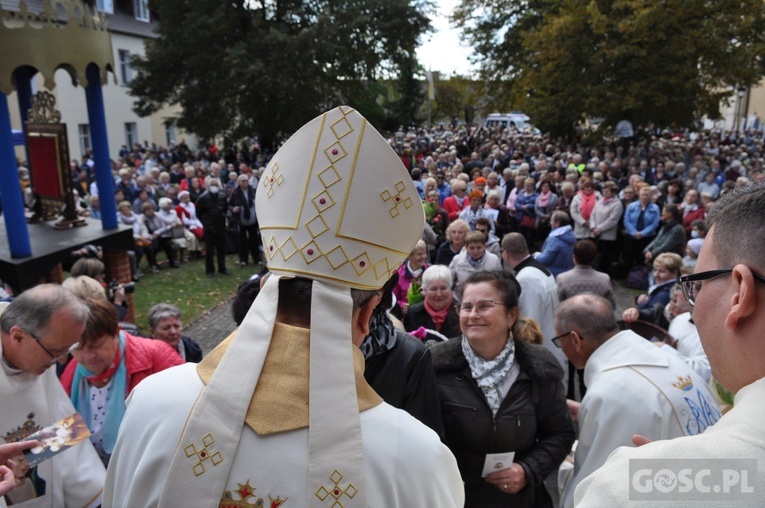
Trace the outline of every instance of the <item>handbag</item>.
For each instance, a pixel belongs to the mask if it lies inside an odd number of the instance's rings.
[[[138,247],[145,248],[149,246],[153,243],[151,239],[150,239],[142,237],[139,238],[134,240],[135,243]]]
[[[185,239],[185,228],[182,224],[177,226],[173,226],[172,229],[172,238],[175,239]]]
[[[520,224],[522,228],[532,229],[536,230],[536,217],[531,216],[527,215],[524,215],[521,220],[521,224]]]

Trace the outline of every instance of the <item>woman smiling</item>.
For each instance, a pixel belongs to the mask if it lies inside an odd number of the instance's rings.
[[[450,270],[446,267],[441,265],[433,265],[426,269],[422,277],[422,286],[425,298],[423,302],[410,306],[404,318],[405,329],[411,332],[423,326],[428,331],[435,331],[442,336],[448,338],[457,336],[460,332],[459,317],[452,292],[452,278]]]
[[[561,381],[563,373],[559,364],[546,348],[524,342],[519,324],[518,294],[519,286],[512,276],[500,271],[481,271],[471,275],[465,283],[459,314],[462,336],[436,345],[431,348],[442,407],[446,442],[456,458],[465,486],[466,508],[533,507],[553,506],[542,481],[555,470],[569,452],[576,435],[569,414]],[[512,464],[498,464],[494,471],[484,476],[484,465],[490,454],[502,454],[514,451]]]

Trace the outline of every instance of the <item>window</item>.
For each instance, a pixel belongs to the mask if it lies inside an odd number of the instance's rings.
[[[79,124],[78,129],[80,149],[83,159],[87,151],[91,149],[91,141],[90,137],[89,124]]]
[[[175,143],[177,134],[176,129],[175,121],[167,121],[165,124],[166,146],[170,146]]]
[[[150,22],[149,4],[149,0],[134,0],[135,12],[135,18],[140,21]]]
[[[109,14],[114,14],[113,0],[97,0],[97,11]]]
[[[121,79],[121,84],[124,86],[128,85],[132,80],[132,68],[130,62],[131,55],[129,51],[120,49],[118,52],[119,58],[120,75]]]
[[[131,122],[127,122],[125,125],[126,146],[130,148],[134,147],[137,142],[138,138],[137,128],[136,123]]]

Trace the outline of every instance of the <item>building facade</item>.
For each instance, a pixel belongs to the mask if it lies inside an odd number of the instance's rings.
[[[155,37],[156,19],[148,7],[148,0],[96,0],[95,5],[107,17],[115,64],[114,75],[110,74],[102,89],[104,99],[108,138],[111,159],[116,160],[123,145],[131,147],[140,142],[164,146],[183,141],[193,148],[197,145],[196,137],[176,128],[172,118],[179,112],[180,106],[167,107],[149,117],[140,117],[132,110],[135,99],[129,95],[129,83],[136,75],[130,63],[131,56],[144,54],[144,41]],[[55,75],[55,88],[49,91],[56,96],[58,108],[67,127],[70,159],[80,162],[91,146],[90,130],[85,95],[83,87],[74,85],[68,72],[60,68]],[[8,97],[11,113],[12,129],[22,129],[21,119],[15,92]],[[14,11],[19,9],[19,0],[0,0],[3,10]],[[27,9],[35,12],[42,9],[42,1],[27,0]],[[42,78],[38,75],[33,83],[33,93],[44,89]],[[23,147],[16,147],[16,156],[22,160],[26,158]]]

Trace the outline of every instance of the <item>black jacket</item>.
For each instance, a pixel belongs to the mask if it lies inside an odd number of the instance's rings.
[[[388,404],[405,411],[432,429],[443,439],[443,431],[438,400],[438,394],[431,355],[428,349],[415,338],[396,329],[396,343],[392,349],[374,356],[366,361],[365,378],[369,384]]]
[[[424,301],[410,306],[404,318],[404,325],[407,331],[411,332],[421,327],[432,330],[436,330],[432,318],[426,309]],[[456,307],[456,303],[453,302],[444,322],[438,332],[448,338],[461,336],[459,317]]]
[[[186,358],[186,362],[196,363],[200,362],[203,356],[202,351],[200,347],[194,340],[189,337],[181,335],[181,338],[183,346],[185,349]]]
[[[544,347],[516,341],[515,358],[520,368],[520,374],[501,404],[497,415],[493,417],[483,393],[474,381],[461,349],[461,337],[431,347],[441,402],[446,443],[455,455],[465,485],[466,507],[484,508],[501,507],[535,507],[552,506],[551,499],[543,484],[544,479],[557,468],[569,452],[576,436],[567,406],[562,380],[563,372],[557,360]],[[527,485],[516,494],[503,493],[481,477],[486,454],[515,451],[514,462],[519,463],[526,471]]]
[[[221,190],[218,193],[214,194],[207,190],[199,198],[196,203],[196,212],[199,219],[202,222],[205,232],[216,233],[225,233],[226,229],[226,223],[227,201],[225,192]]]

